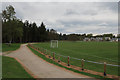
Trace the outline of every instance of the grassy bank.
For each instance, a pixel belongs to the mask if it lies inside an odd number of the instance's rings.
[[[2,57],[2,78],[34,78],[32,76],[27,73],[21,65],[21,64],[16,61],[15,59],[3,56]]]

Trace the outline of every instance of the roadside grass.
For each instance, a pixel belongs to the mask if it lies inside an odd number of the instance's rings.
[[[2,43],[2,52],[11,51],[13,51],[19,48],[21,44],[22,43],[12,43],[10,46],[4,43]]]
[[[3,80],[5,78],[34,78],[29,74],[27,73],[21,65],[22,64],[18,63],[15,59],[9,57],[3,56],[2,57],[2,76]]]
[[[109,78],[104,78],[103,76],[95,75],[89,73],[81,72],[77,70],[74,70],[74,69],[63,66],[52,60],[48,58],[47,58],[43,55],[38,52],[27,45],[28,48],[36,55],[40,57],[46,61],[50,63],[54,64],[61,67],[72,71],[78,73],[88,76],[99,79],[110,80],[114,80]]]
[[[59,41],[59,47],[57,48],[50,48],[50,42],[46,42],[35,44],[32,45],[38,48],[41,48],[46,49],[52,56],[52,52],[56,52],[55,56],[56,58],[58,53],[59,54],[65,56],[70,56],[70,64],[73,65],[80,67],[81,67],[81,60],[72,59],[74,58],[81,59],[85,59],[86,61],[84,63],[84,68],[90,70],[96,71],[99,72],[103,72],[104,70],[104,65],[102,64],[98,64],[87,62],[86,62],[87,60],[92,61],[98,62],[102,63],[107,62],[107,64],[114,64],[118,65],[119,60],[118,59],[118,43],[116,42],[83,42],[63,41]],[[107,74],[116,75],[118,75],[118,67],[114,66],[107,66],[107,71],[106,69]],[[66,62],[67,62],[67,58],[65,58],[61,56],[60,57],[61,61]]]

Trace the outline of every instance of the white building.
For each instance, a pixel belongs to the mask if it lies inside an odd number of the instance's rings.
[[[91,41],[91,39],[89,38],[84,38],[83,42],[84,41]]]
[[[106,41],[110,41],[112,39],[110,37],[106,37],[104,38]]]
[[[103,38],[101,37],[97,37],[95,38],[84,38],[83,42],[84,41],[103,41]]]
[[[103,41],[103,38],[101,37],[96,37],[96,41]]]
[[[115,42],[118,42],[118,38],[113,38],[112,37],[111,42],[117,41]]]

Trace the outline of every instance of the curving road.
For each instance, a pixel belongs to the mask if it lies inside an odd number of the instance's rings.
[[[22,44],[20,48],[18,50],[14,51],[9,54],[6,54],[6,56],[8,56],[16,58],[20,61],[20,64],[21,62],[24,66],[24,68],[27,68],[30,72],[36,76],[38,77],[36,78],[91,78],[87,76],[86,76],[76,73],[73,72],[62,68],[55,65],[49,63],[45,61],[39,57],[37,56],[26,46],[28,44]]]

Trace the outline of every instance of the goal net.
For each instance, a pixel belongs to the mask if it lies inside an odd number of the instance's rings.
[[[51,40],[51,44],[50,47],[53,48],[58,48],[58,40]]]

